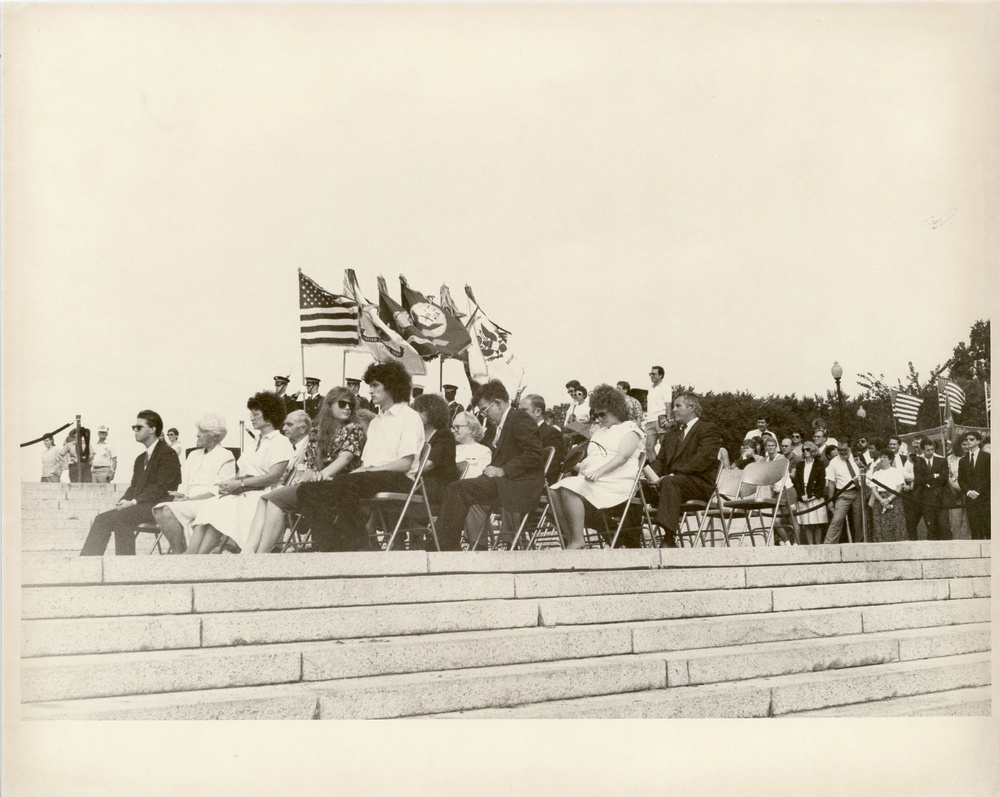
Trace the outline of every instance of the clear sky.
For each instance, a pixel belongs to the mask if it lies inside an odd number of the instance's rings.
[[[127,428],[139,408],[155,408],[191,445],[195,418],[209,410],[227,416],[233,446],[247,396],[284,371],[300,381],[296,269],[339,293],[345,267],[355,268],[370,299],[379,273],[396,293],[401,272],[417,290],[434,294],[446,282],[462,309],[468,282],[490,317],[513,332],[512,347],[527,369],[527,388],[558,403],[571,377],[588,385],[625,379],[645,388],[650,364],[663,364],[669,382],[715,390],[810,394],[831,388],[830,365],[840,361],[851,393],[858,371],[904,376],[908,359],[926,376],[990,309],[997,286],[998,16],[994,4],[853,6],[607,5],[338,5],[42,5],[3,9],[3,225],[5,397],[7,445],[30,439],[81,414],[92,429],[105,422],[128,461],[136,451]],[[305,366],[328,389],[341,380],[341,353],[309,350]],[[24,479],[36,480],[41,447],[23,453]],[[368,358],[351,354],[347,371],[360,374]],[[455,362],[446,364],[446,382],[462,373]]]

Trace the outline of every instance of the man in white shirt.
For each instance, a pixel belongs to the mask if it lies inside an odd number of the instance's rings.
[[[300,484],[298,491],[298,507],[307,523],[311,527],[314,550],[322,552],[362,551],[370,548],[362,502],[379,492],[410,492],[425,438],[423,424],[418,413],[408,405],[413,383],[402,364],[391,361],[369,365],[363,379],[369,386],[373,402],[381,410],[369,425],[360,468],[350,473],[336,475],[330,480]]]
[[[762,444],[766,439],[771,438],[778,442],[778,437],[774,432],[768,429],[768,423],[766,418],[761,418],[756,421],[756,427],[745,434],[744,440],[756,437],[762,438]]]
[[[91,473],[93,483],[108,483],[114,480],[117,463],[116,453],[107,440],[109,429],[103,425],[98,428],[98,441],[92,447]]]
[[[849,443],[838,444],[838,456],[832,459],[826,468],[828,498],[833,496],[835,492],[842,491],[834,501],[832,518],[826,534],[825,544],[838,544],[849,513],[851,516],[851,527],[855,541],[862,542],[862,525],[863,501],[856,479],[860,471],[855,463]]]
[[[664,381],[664,370],[662,366],[655,365],[650,368],[649,376],[652,384],[647,396],[646,424],[645,422],[647,460],[652,461],[655,457],[655,447],[658,440],[665,433],[670,416],[671,398],[671,389]]]
[[[42,458],[42,469],[41,482],[59,482],[65,464],[65,460],[63,456],[60,448],[55,447],[54,439],[52,435],[47,435],[42,439],[45,447]]]

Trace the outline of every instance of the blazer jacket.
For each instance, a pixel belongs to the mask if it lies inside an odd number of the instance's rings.
[[[695,480],[710,491],[713,487],[719,467],[718,452],[722,445],[721,434],[714,423],[699,419],[695,421],[682,441],[680,431],[675,428],[669,430],[662,441],[660,451],[654,463],[654,470],[661,476],[673,474],[686,476]]]
[[[553,447],[555,452],[551,466],[545,475],[549,485],[558,480],[562,463],[565,457],[566,450],[564,437],[560,431],[550,424],[543,423],[538,425],[542,447]]]
[[[177,453],[165,442],[157,441],[153,448],[148,467],[146,465],[146,451],[139,455],[134,462],[132,481],[123,496],[123,500],[135,500],[140,504],[144,503],[153,504],[172,500],[169,491],[176,490],[181,481],[181,467]]]
[[[525,411],[512,407],[501,429],[499,438],[493,446],[492,466],[502,468],[506,475],[496,480],[501,505],[506,509],[517,512],[526,512],[535,508],[544,485],[544,479],[541,437],[537,423]],[[483,443],[489,446],[489,438],[484,438]]]
[[[825,498],[826,479],[825,474],[825,467],[819,459],[814,458],[808,483],[804,482],[805,461],[801,460],[795,463],[792,479],[793,486],[797,494],[803,498]]]
[[[935,454],[930,468],[922,455],[913,458],[913,471],[914,475],[913,488],[914,495],[918,500],[930,502],[940,502],[943,497],[943,491],[949,486],[949,474],[947,462],[945,458]]]
[[[456,443],[453,433],[448,429],[442,429],[434,432],[430,440],[430,447],[429,464],[433,463],[433,468],[424,471],[424,482],[427,489],[429,500],[436,502],[440,497],[445,486],[456,480],[458,476],[456,461]]]
[[[976,500],[990,499],[990,454],[980,450],[977,454],[975,468],[970,467],[968,454],[964,455],[959,462],[958,480],[963,498],[971,490],[977,491],[981,497]]]

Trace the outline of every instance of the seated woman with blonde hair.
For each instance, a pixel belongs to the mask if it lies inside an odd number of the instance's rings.
[[[285,513],[294,511],[298,504],[298,487],[303,483],[328,480],[339,473],[348,473],[358,468],[365,441],[365,433],[356,416],[359,410],[357,396],[347,387],[335,387],[328,392],[323,401],[318,418],[318,434],[314,445],[310,444],[306,454],[305,469],[288,485],[264,494],[259,499],[244,551],[248,553],[270,553],[285,530]]]
[[[485,434],[485,429],[471,412],[461,411],[453,418],[451,428],[457,442],[456,451],[456,462],[468,462],[466,471],[462,478],[467,479],[475,478],[482,475],[484,468],[491,464],[492,450],[480,442]]]
[[[622,392],[609,385],[603,384],[594,388],[589,397],[592,432],[587,448],[587,455],[575,468],[577,474],[562,479],[553,486],[553,506],[564,532],[568,532],[565,549],[579,549],[585,547],[584,525],[588,504],[597,509],[605,509],[620,505],[628,500],[638,472],[640,458],[643,452],[644,432],[629,417],[628,409]]]
[[[155,522],[170,544],[170,554],[184,553],[192,533],[192,524],[200,508],[206,500],[219,496],[218,483],[235,478],[236,466],[233,453],[220,445],[227,433],[226,423],[221,415],[210,413],[200,418],[196,425],[196,449],[190,452],[182,465],[182,481],[177,491],[172,491],[173,501],[155,505],[152,510]]]

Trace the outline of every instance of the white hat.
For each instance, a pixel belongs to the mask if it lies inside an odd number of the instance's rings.
[[[109,432],[108,426],[102,425],[98,427],[98,432],[101,433],[105,433]]]

